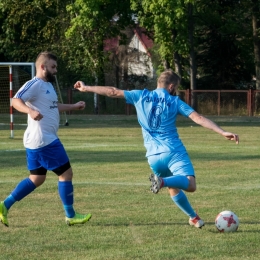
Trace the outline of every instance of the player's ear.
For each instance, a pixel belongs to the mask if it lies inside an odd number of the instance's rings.
[[[170,92],[174,92],[175,90],[175,86],[172,82],[169,87],[170,88]]]

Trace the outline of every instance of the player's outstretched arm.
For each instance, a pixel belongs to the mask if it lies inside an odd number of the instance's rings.
[[[85,107],[85,103],[84,101],[80,101],[74,104],[66,104],[58,103],[58,108],[59,112],[62,112],[74,110],[83,110]]]
[[[113,98],[124,98],[124,91],[120,89],[114,87],[108,86],[86,86],[84,82],[80,81],[78,81],[74,84],[74,88],[77,89],[82,92],[90,92],[105,96]]]
[[[235,141],[237,145],[239,142],[239,136],[236,134],[229,132],[226,131],[219,127],[219,126],[209,119],[201,115],[194,111],[189,116],[190,119],[196,123],[206,128],[214,131],[225,137],[226,139],[234,141]]]

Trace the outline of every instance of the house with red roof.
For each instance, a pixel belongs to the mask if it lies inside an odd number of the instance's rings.
[[[115,79],[109,72],[110,76],[106,78],[106,84],[112,85],[116,85],[120,88],[119,84],[124,85],[134,84],[136,86],[143,81],[148,81],[154,78],[155,74],[152,62],[151,50],[153,46],[153,42],[151,38],[149,38],[144,29],[140,27],[134,28],[129,28],[124,32],[127,38],[126,45],[120,45],[120,41],[119,37],[109,39],[104,42],[104,51],[111,53],[110,58],[115,69],[113,71],[118,75],[114,75]]]

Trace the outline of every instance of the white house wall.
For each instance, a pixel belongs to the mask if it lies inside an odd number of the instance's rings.
[[[153,78],[153,68],[151,59],[143,45],[140,41],[138,37],[135,35],[134,35],[129,45],[129,46],[131,49],[135,49],[140,53],[139,58],[139,59],[134,62],[129,61],[128,64],[128,75],[134,74],[140,76],[145,75],[151,78]]]

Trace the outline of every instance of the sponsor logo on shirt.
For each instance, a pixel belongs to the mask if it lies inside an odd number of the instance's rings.
[[[144,101],[148,102],[159,103],[166,103],[166,105],[169,107],[170,105],[170,103],[168,103],[167,104],[165,98],[151,97],[146,97],[146,100]]]
[[[58,101],[52,101],[53,105],[49,107],[51,108],[49,109],[53,109],[58,108]]]

